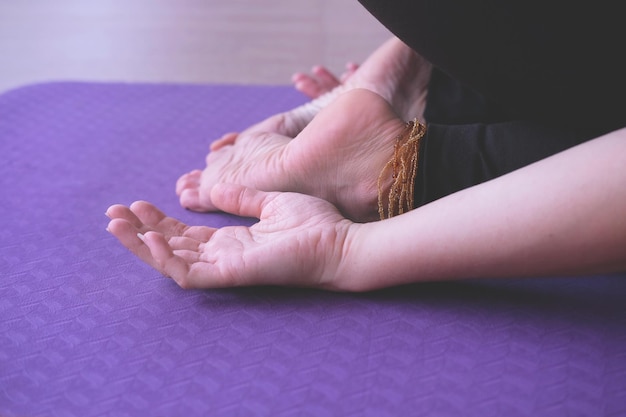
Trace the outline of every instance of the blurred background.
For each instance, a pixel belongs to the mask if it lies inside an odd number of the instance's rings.
[[[360,62],[390,36],[389,32],[379,23],[355,0],[94,0],[0,0],[0,92],[23,85],[49,81],[96,81],[141,82],[269,84],[289,84],[291,75],[297,71],[308,71],[314,64],[323,64],[339,74],[347,61]]]

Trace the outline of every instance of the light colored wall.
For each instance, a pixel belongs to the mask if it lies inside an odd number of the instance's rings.
[[[114,0],[87,1],[83,0],[0,0],[0,91],[26,84],[56,80],[148,82],[287,84],[293,71],[307,71],[313,64],[324,64],[336,71],[341,71],[346,60],[361,61],[389,36],[389,32],[364,10],[356,0]]]

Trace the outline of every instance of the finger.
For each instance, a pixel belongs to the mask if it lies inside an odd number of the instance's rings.
[[[276,196],[276,193],[269,193],[238,185],[232,184],[217,184],[211,191],[211,198],[217,208],[223,211],[240,216],[249,217],[261,218],[264,207]]]
[[[228,274],[224,274],[216,264],[204,262],[198,262],[191,264],[191,266],[184,283],[177,282],[184,288],[201,288],[205,289],[216,288],[227,288],[245,285],[254,285],[250,283],[246,283],[240,279]]]
[[[200,179],[202,174],[202,170],[195,170],[183,175],[177,180],[176,187],[176,193],[179,197],[183,191],[188,188],[198,188],[200,183]]]
[[[136,228],[140,230],[145,226],[138,217],[127,207],[119,204],[116,204],[111,206],[106,210],[105,215],[111,219],[122,219],[130,223]]]
[[[217,229],[204,226],[191,226],[184,232],[183,236],[196,240],[200,242],[206,242],[210,239]]]
[[[163,274],[172,278],[178,283],[184,283],[189,271],[190,264],[181,257],[175,254],[163,234],[155,232],[149,232],[144,235],[144,241],[146,245],[150,250],[151,256],[154,261],[154,267]]]
[[[175,256],[177,256],[181,258],[190,265],[202,261],[202,254],[196,251],[190,250],[174,250],[173,252]]]
[[[149,232],[144,237],[146,245],[150,250],[154,260],[155,268],[165,275],[174,279],[179,286],[184,289],[199,288],[217,288],[233,286],[233,280],[226,277],[221,276],[218,268],[213,264],[201,260],[201,254],[191,251],[173,251],[166,241],[163,235],[153,232]]]
[[[130,206],[130,210],[145,224],[151,226],[155,226],[162,222],[162,221],[168,217],[161,211],[153,205],[145,201],[134,201]]]
[[[174,236],[170,238],[169,237],[168,242],[169,246],[175,251],[180,250],[195,251],[197,252],[201,243],[204,243],[197,240],[188,237],[178,236]]]
[[[156,267],[149,248],[146,246],[141,237],[137,236],[140,232],[136,227],[124,219],[117,218],[110,221],[108,225],[107,230],[117,238],[121,243],[124,246],[144,262],[153,267]]]
[[[131,204],[130,208],[143,224],[147,225],[152,229],[164,235],[168,238],[172,236],[182,236],[188,227],[188,226],[174,218],[167,216],[156,207],[153,205],[145,201],[137,201]]]
[[[234,144],[239,134],[238,132],[231,132],[224,135],[210,144],[210,150],[213,151],[219,150],[221,148],[225,146]]]

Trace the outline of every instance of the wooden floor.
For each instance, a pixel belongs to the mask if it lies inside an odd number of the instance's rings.
[[[64,80],[99,81],[209,83],[287,84],[293,71],[307,71],[312,65],[321,63],[340,72],[348,59],[359,62],[390,36],[389,32],[364,10],[356,0],[135,0],[58,0],[50,1],[28,0],[0,0],[0,91],[31,83]]]

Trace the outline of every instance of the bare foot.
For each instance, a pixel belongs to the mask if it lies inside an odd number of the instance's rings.
[[[297,88],[315,99],[294,109],[270,117],[240,133],[228,133],[213,143],[211,150],[218,150],[223,146],[232,144],[241,136],[256,132],[272,132],[294,138],[312,120],[319,111],[328,105],[338,96],[352,89],[363,88],[375,92],[389,102],[395,111],[405,120],[417,119],[422,120],[426,102],[427,88],[433,66],[398,39],[394,37],[386,42],[368,57],[361,66],[349,63],[342,78],[338,79],[324,67],[318,66],[313,69],[313,76],[301,73],[294,75],[293,80]]]
[[[370,91],[363,89],[355,89],[340,96],[314,118],[295,139],[275,133],[250,132],[210,153],[207,158],[207,168],[203,171],[196,170],[180,178],[177,184],[177,191],[182,206],[195,211],[213,211],[217,209],[211,201],[211,190],[217,183],[235,183],[266,191],[289,191],[303,193],[322,198],[334,204],[346,217],[359,222],[378,220],[378,175],[392,155],[396,136],[404,129],[405,123],[398,117],[385,99]],[[391,179],[385,188],[390,187]]]
[[[292,80],[296,89],[313,98],[321,97],[331,94],[337,95],[355,88],[365,88],[378,94],[388,101],[396,112],[403,118],[407,120],[415,118],[422,120],[426,100],[427,88],[432,68],[431,64],[397,38],[393,37],[372,53],[362,65],[348,64],[347,69],[340,80],[322,66],[314,67],[312,75],[300,73],[295,74]]]

